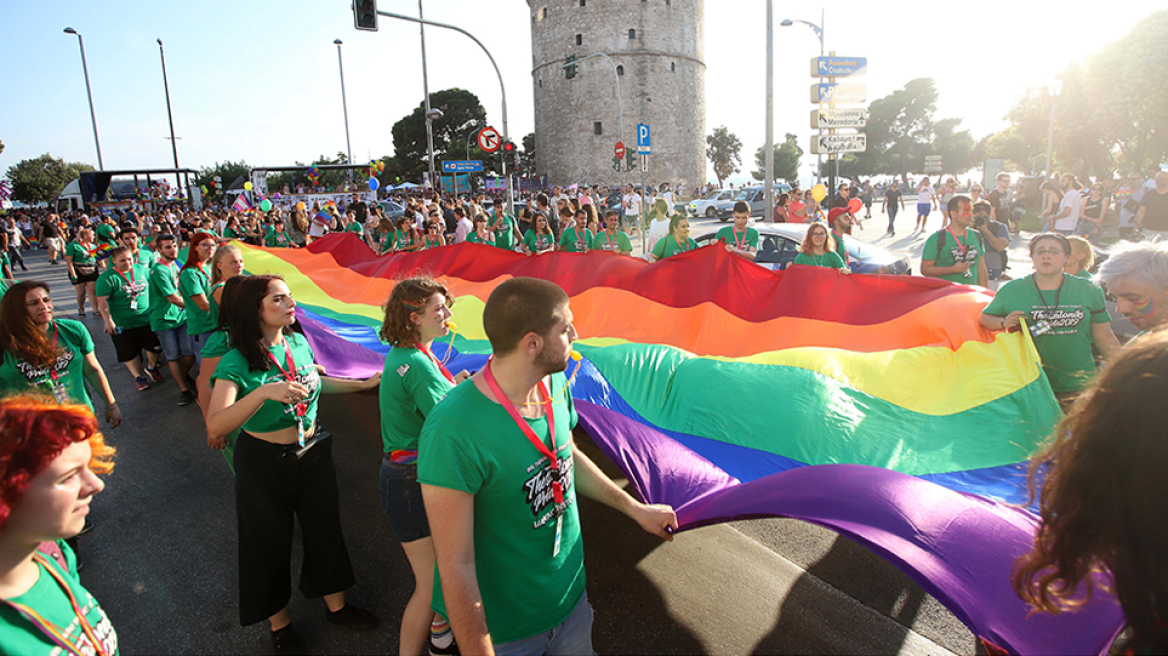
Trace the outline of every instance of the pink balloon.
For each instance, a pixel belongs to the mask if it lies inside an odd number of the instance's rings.
[[[854,198],[848,201],[847,207],[848,211],[853,214],[857,213],[863,206],[863,204],[861,200],[857,198]]]

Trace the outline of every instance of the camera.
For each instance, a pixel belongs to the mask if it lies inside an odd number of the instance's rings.
[[[974,216],[974,221],[973,223],[974,227],[979,229],[985,226],[988,220],[988,216],[980,214]]]

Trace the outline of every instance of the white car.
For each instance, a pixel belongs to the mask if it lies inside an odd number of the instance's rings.
[[[708,218],[715,218],[717,214],[714,207],[717,203],[733,199],[736,193],[734,190],[724,189],[718,189],[710,192],[702,198],[692,201],[686,206],[688,213],[692,216],[705,216]]]

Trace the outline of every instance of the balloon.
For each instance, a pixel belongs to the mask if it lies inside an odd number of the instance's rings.
[[[274,196],[276,199],[280,199],[281,198],[281,194],[278,192],[274,194]]]
[[[861,200],[857,198],[854,198],[848,201],[847,208],[850,213],[855,214],[864,206]]]
[[[207,194],[208,192],[208,190],[206,186],[204,185],[205,186],[201,186],[200,188],[203,194]]]
[[[297,203],[297,208],[302,211],[306,210],[305,209],[305,203],[302,201]]]
[[[376,191],[379,186],[379,182],[377,178],[371,177],[368,181],[368,185],[371,191]]]
[[[260,203],[260,207],[261,211],[266,212],[270,211],[272,208],[272,204],[270,200],[265,199]]]
[[[253,184],[250,182],[245,182],[244,187],[245,190],[250,191],[253,189]]]
[[[812,195],[816,202],[821,202],[827,195],[827,191],[824,185],[820,184],[816,184],[812,189]]]

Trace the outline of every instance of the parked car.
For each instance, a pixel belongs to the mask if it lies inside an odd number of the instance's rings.
[[[769,269],[783,270],[793,263],[810,224],[756,224],[751,226],[759,231],[759,249],[754,263]],[[912,275],[910,258],[863,242],[858,239],[846,239],[849,267],[854,273]],[[699,247],[714,242],[715,233],[710,233],[695,239]]]
[[[714,205],[718,219],[723,222],[727,222],[731,217],[734,205],[739,201],[745,201],[750,204],[752,217],[757,217],[769,220],[766,207],[765,187],[757,186],[742,189],[732,200],[722,201]],[[786,193],[790,191],[790,186],[785,184],[776,184],[773,192],[776,198],[781,193]]]
[[[725,201],[732,200],[736,194],[735,190],[725,189],[717,189],[708,193],[703,197],[692,201],[686,205],[686,210],[689,215],[694,217],[703,216],[714,219],[717,215],[717,211],[714,206],[721,201]]]
[[[405,211],[405,207],[392,200],[380,200],[378,203],[386,217],[393,221],[394,221],[404,215]]]

